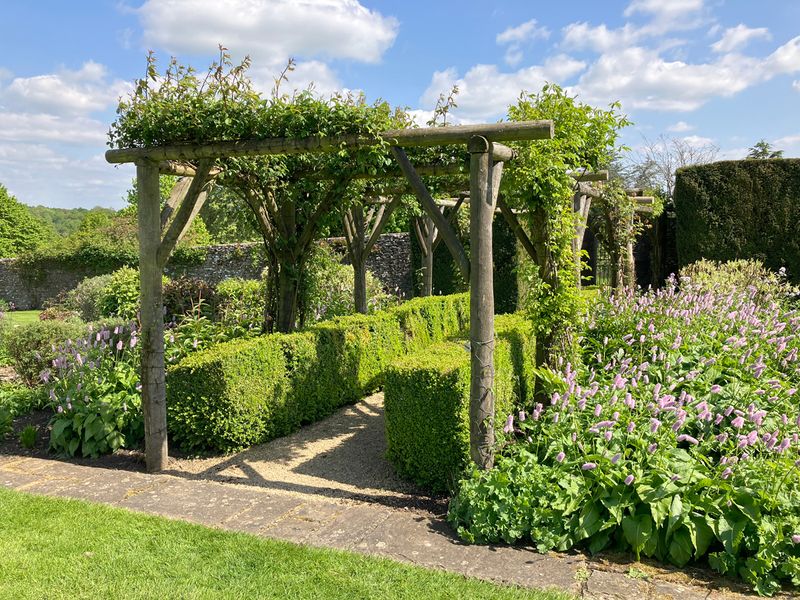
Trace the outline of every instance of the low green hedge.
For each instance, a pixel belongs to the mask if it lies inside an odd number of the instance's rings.
[[[344,404],[352,403],[383,385],[384,374],[393,359],[463,332],[469,313],[468,294],[454,296],[417,298],[395,308],[372,315],[341,317],[293,334],[271,334],[245,341],[237,340],[225,343],[187,357],[169,370],[167,380],[168,423],[173,440],[189,451],[207,450],[228,452],[269,440],[296,430],[301,424],[318,420]]]
[[[469,439],[470,352],[465,341],[446,341],[400,358],[391,364],[386,374],[385,393],[385,416],[388,457],[400,475],[427,489],[442,491],[451,489],[470,464]],[[496,316],[495,375],[495,426],[500,431],[515,404],[525,404],[533,389],[533,363],[525,358],[534,356],[534,339],[530,323],[518,314]]]

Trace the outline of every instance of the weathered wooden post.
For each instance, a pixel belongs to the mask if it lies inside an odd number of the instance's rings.
[[[472,136],[467,144],[470,156],[470,330],[471,373],[470,386],[470,438],[471,458],[480,469],[490,469],[493,465],[494,425],[494,355],[494,309],[492,243],[492,221],[494,212],[492,172],[492,144],[483,136]]]
[[[162,292],[162,270],[157,256],[161,243],[161,219],[158,163],[147,159],[136,161],[138,193],[138,222],[140,265],[140,322],[142,409],[144,418],[146,467],[148,472],[157,472],[166,468],[168,459],[164,349],[164,326]]]

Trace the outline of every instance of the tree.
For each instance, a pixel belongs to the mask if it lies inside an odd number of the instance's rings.
[[[14,257],[20,254],[34,250],[47,242],[53,235],[52,230],[42,221],[34,217],[26,206],[18,201],[15,197],[9,194],[7,189],[0,183],[0,257]]]
[[[643,144],[636,153],[629,154],[626,160],[622,161],[618,172],[626,187],[640,188],[650,190],[662,199],[664,210],[661,217],[655,220],[648,233],[651,239],[651,263],[652,285],[659,285],[675,266],[667,264],[661,250],[665,243],[668,228],[665,220],[671,215],[676,171],[681,168],[692,165],[714,162],[720,149],[712,143],[694,144],[682,138],[669,138],[662,135],[655,140],[644,139]]]
[[[400,123],[386,102],[367,104],[363,96],[339,95],[320,100],[307,90],[290,96],[279,95],[279,84],[290,68],[277,79],[273,97],[264,99],[253,87],[248,77],[249,59],[233,66],[225,48],[220,48],[220,60],[212,64],[204,78],[197,77],[193,69],[180,65],[173,59],[163,75],[159,73],[152,54],[148,58],[147,77],[139,81],[130,97],[120,102],[117,119],[109,132],[109,144],[118,147],[151,146],[180,143],[206,143],[219,140],[263,138],[298,138],[316,136],[351,134],[375,139],[377,133]],[[377,173],[389,163],[386,144],[376,140],[376,144],[325,153],[220,159],[215,166],[215,179],[245,202],[253,214],[266,249],[270,276],[268,280],[265,325],[268,330],[291,331],[298,323],[299,293],[313,242],[328,222],[341,220],[341,213],[357,193],[351,182],[358,173]]]
[[[504,204],[521,211],[520,218],[529,237],[529,244],[523,244],[538,267],[527,287],[532,291],[527,300],[527,307],[537,328],[537,364],[556,366],[559,358],[570,358],[574,352],[573,326],[576,321],[578,296],[578,283],[572,247],[575,225],[572,196],[574,181],[569,175],[570,171],[587,168],[594,170],[605,168],[614,157],[619,130],[630,123],[619,111],[619,103],[611,104],[608,109],[599,109],[580,102],[556,85],[547,84],[539,94],[522,93],[517,104],[510,107],[508,113],[509,120],[516,121],[551,119],[556,123],[554,139],[544,142],[511,144],[518,154],[506,169],[501,190]]]
[[[784,151],[773,149],[772,145],[763,138],[754,144],[754,146],[750,148],[746,159],[778,159],[783,158]]]

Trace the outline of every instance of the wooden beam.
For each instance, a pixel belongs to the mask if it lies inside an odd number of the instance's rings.
[[[474,136],[467,145],[471,156],[470,191],[470,245],[471,257],[470,288],[470,343],[471,365],[470,390],[470,456],[479,469],[488,470],[493,466],[494,438],[494,346],[495,342],[493,277],[492,226],[494,207],[494,189],[491,142],[484,137]]]
[[[185,197],[188,190],[191,184],[191,179],[188,177],[183,177],[176,182],[161,212],[160,220],[162,230],[168,223],[175,209],[182,201]]]
[[[158,261],[158,253],[161,241],[159,176],[157,163],[144,160],[137,163],[138,214],[140,289],[140,304],[141,384],[142,406],[145,435],[145,457],[147,472],[157,472],[166,468],[168,462],[164,346],[164,325],[162,291],[162,270]]]
[[[600,170],[602,171],[592,172],[574,171],[568,172],[568,175],[579,182],[588,182],[609,181],[609,174],[607,170]]]
[[[380,133],[374,138],[359,135],[317,136],[302,138],[275,138],[222,141],[200,144],[183,144],[144,148],[111,149],[106,152],[106,160],[111,163],[125,163],[144,158],[157,161],[211,159],[217,158],[332,151],[363,146],[374,145],[382,140],[393,146],[430,146],[466,143],[474,136],[479,135],[492,142],[550,139],[553,135],[553,121],[543,121],[511,122],[504,123],[392,130]],[[498,160],[507,160],[506,151],[502,147],[497,149]]]
[[[456,261],[465,279],[469,281],[470,264],[463,247],[456,234],[439,209],[402,148],[394,146],[392,151],[420,203],[425,211],[439,230],[445,243]]]
[[[157,255],[159,267],[163,268],[176,245],[189,229],[193,220],[199,212],[205,201],[207,193],[204,189],[210,177],[211,160],[204,160],[199,163],[197,175],[191,179],[191,183],[171,223],[160,244]]]
[[[497,206],[501,213],[528,255],[532,258],[534,262],[538,264],[538,254],[532,242],[527,234],[524,230],[512,209],[506,204],[502,197],[498,197]]]

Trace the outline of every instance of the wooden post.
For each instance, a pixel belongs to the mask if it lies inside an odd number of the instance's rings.
[[[494,427],[494,366],[493,362],[494,340],[494,306],[493,283],[492,226],[494,207],[492,172],[492,144],[484,137],[474,135],[467,144],[470,155],[470,334],[471,369],[470,390],[470,451],[472,459],[481,470],[490,469],[493,465]]]
[[[157,472],[166,468],[168,460],[164,350],[164,325],[162,291],[162,270],[158,260],[158,254],[161,243],[161,231],[159,173],[158,163],[146,159],[137,162],[139,251],[140,257],[141,383],[142,407],[144,422],[146,467],[148,472]]]

